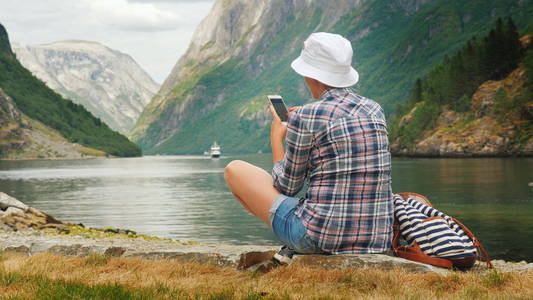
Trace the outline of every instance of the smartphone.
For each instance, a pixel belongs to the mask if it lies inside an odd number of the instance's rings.
[[[286,123],[288,119],[288,111],[286,106],[281,96],[279,95],[268,95],[267,97],[270,103],[273,105],[274,109],[281,120],[281,121]]]

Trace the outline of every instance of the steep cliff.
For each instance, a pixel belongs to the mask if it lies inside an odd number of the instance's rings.
[[[533,4],[525,1],[438,1],[426,0],[366,1],[250,0],[221,0],[216,2],[210,13],[198,27],[188,50],[180,59],[158,93],[145,109],[130,135],[147,153],[201,153],[215,140],[221,143],[226,153],[268,151],[268,117],[264,95],[275,93],[282,94],[290,106],[308,102],[309,97],[302,79],[289,68],[290,62],[299,54],[303,41],[311,32],[326,31],[339,33],[351,40],[354,50],[354,65],[361,75],[360,82],[356,88],[358,92],[381,103],[389,114],[397,102],[407,97],[410,87],[416,79],[426,73],[446,55],[454,51],[473,35],[483,33],[489,28],[496,17],[513,15],[520,29],[524,27],[533,11]]]
[[[13,50],[21,64],[55,91],[77,103],[82,105],[94,115],[100,118],[113,129],[125,133],[131,129],[146,105],[157,91],[159,87],[143,69],[128,55],[104,46],[96,42],[82,41],[63,41],[54,43],[42,45],[25,46],[14,44]]]

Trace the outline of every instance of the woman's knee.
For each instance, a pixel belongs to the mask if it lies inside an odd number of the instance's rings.
[[[224,177],[227,182],[229,180],[237,174],[239,173],[239,170],[247,163],[241,160],[232,160],[224,169]]]

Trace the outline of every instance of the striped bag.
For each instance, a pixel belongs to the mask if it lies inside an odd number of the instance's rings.
[[[411,260],[447,268],[467,269],[471,267],[477,259],[487,262],[488,268],[492,268],[487,252],[471,231],[457,220],[432,207],[428,199],[421,195],[413,193],[403,193],[394,195],[395,225],[393,244],[394,251],[397,256]],[[409,246],[400,246],[400,237],[403,237]]]

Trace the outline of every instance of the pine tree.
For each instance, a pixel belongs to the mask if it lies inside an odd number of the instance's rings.
[[[415,84],[411,94],[411,98],[410,101],[412,104],[416,104],[418,102],[422,101],[422,91],[423,93],[422,81],[419,77],[415,82]]]
[[[504,41],[505,53],[503,69],[505,73],[511,72],[513,70],[517,67],[518,63],[523,55],[523,49],[521,43],[519,39],[519,34],[515,25],[511,18],[508,18],[504,37]]]

